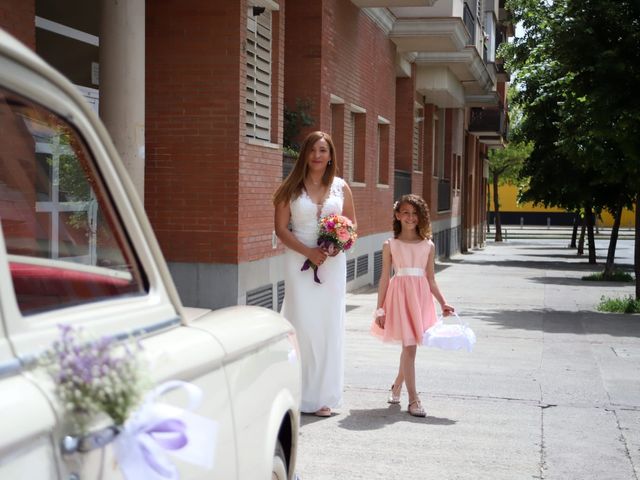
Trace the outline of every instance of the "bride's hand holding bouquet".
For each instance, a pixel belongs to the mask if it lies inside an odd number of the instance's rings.
[[[357,235],[350,219],[342,215],[332,214],[321,218],[318,225],[318,236],[317,245],[329,256],[334,256],[351,248],[357,239]],[[317,274],[318,265],[308,258],[303,264],[301,271],[312,268],[314,272],[314,280],[317,284],[321,282]]]

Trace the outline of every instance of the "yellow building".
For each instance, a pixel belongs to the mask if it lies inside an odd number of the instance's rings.
[[[546,208],[540,205],[534,206],[531,202],[517,203],[518,188],[513,185],[503,185],[499,187],[499,200],[501,223],[507,225],[511,224],[538,225],[549,225],[553,226],[566,225],[573,225],[574,213],[558,208]],[[634,211],[625,209],[623,211],[620,228],[634,228]],[[597,220],[598,226],[611,227],[613,224],[613,218],[610,213],[604,211],[601,216]],[[493,195],[493,191],[490,185],[490,204],[489,221],[493,223],[494,210]]]

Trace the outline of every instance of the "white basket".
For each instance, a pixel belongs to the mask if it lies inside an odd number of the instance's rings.
[[[476,335],[466,322],[462,322],[457,313],[454,313],[458,323],[445,323],[442,317],[430,328],[423,334],[422,344],[426,346],[438,348],[445,350],[454,350],[465,349],[470,352],[476,342]]]

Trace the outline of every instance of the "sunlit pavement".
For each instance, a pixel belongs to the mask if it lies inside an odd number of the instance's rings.
[[[303,416],[297,470],[302,480],[333,479],[558,479],[637,479],[640,475],[640,315],[603,314],[594,310],[602,296],[621,296],[634,294],[634,284],[584,282],[580,277],[601,270],[603,265],[589,266],[586,256],[578,259],[565,238],[514,239],[498,245],[490,241],[484,248],[437,263],[437,278],[442,291],[479,338],[474,353],[419,349],[416,367],[418,387],[428,415],[424,420],[408,416],[406,391],[399,407],[386,404],[387,393],[397,369],[400,346],[384,345],[368,333],[377,294],[372,288],[348,294],[344,404],[330,419]],[[630,269],[633,257],[633,241],[621,240],[616,261]],[[608,241],[597,240],[599,262],[604,262]]]

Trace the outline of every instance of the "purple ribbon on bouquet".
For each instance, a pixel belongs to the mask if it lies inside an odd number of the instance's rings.
[[[335,244],[331,241],[327,239],[319,238],[317,243],[327,254],[331,255],[335,252],[337,248]],[[318,266],[312,262],[308,259],[306,259],[302,266],[301,271],[305,271],[312,267],[314,274],[314,281],[319,284],[322,283],[319,278],[317,274]]]
[[[309,269],[310,268],[312,268],[314,273],[314,280],[316,283],[321,284],[322,283],[319,278],[317,274],[318,266],[316,265],[308,259],[306,259],[302,266],[301,271],[305,271]]]
[[[128,480],[153,480],[178,479],[178,470],[165,453],[171,453],[184,461],[209,469],[212,468],[217,434],[217,424],[209,419],[189,412],[201,404],[202,392],[196,385],[180,381],[171,381],[162,384],[151,392],[145,399],[144,403],[129,419],[116,439],[116,457],[124,477]],[[185,390],[189,400],[189,405],[186,410],[154,401],[165,392],[179,388]]]

